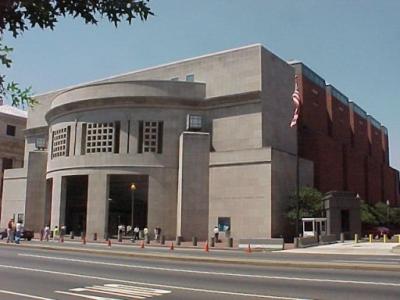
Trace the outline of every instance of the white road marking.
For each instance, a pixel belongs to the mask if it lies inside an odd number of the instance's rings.
[[[74,262],[90,264],[112,266],[128,268],[154,270],[171,272],[175,272],[199,274],[236,277],[253,278],[264,279],[296,281],[304,281],[334,283],[353,284],[364,285],[368,285],[389,286],[400,287],[400,283],[394,282],[378,282],[349,280],[329,279],[298,277],[276,276],[260,275],[250,274],[232,273],[216,272],[181,269],[167,268],[146,266],[134,265],[130,265],[115,263],[96,261],[77,259],[66,258],[47,256],[36,255],[26,254],[17,254],[23,256],[41,258],[51,260],[56,260]]]
[[[216,294],[235,296],[248,297],[269,299],[292,300],[299,300],[304,298],[298,298],[279,296],[252,294],[235,292],[231,292],[216,290],[200,289],[196,288],[184,287],[151,283],[142,282],[138,282],[120,279],[103,277],[95,276],[73,273],[69,273],[47,270],[43,270],[24,267],[13,266],[9,265],[0,265],[0,268],[15,270],[27,271],[41,273],[80,278],[99,280],[112,282],[116,282],[129,284],[134,285],[139,285],[178,290],[194,292]],[[72,293],[58,291],[56,292],[67,294],[71,294],[76,295]]]
[[[122,299],[114,298],[108,298],[96,296],[88,295],[86,295],[74,293],[62,291],[55,291],[55,293],[63,294],[71,296],[84,298],[88,299],[97,300],[120,300]]]
[[[130,286],[117,284],[106,284],[103,286],[95,285],[82,288],[76,288],[68,290],[74,292],[84,292],[86,291],[96,293],[118,296],[126,297],[134,299],[144,299],[171,293],[171,291],[156,289],[147,288],[134,286]]]
[[[47,300],[54,300],[56,299],[42,297],[28,294],[21,293],[10,291],[4,290],[0,290],[0,293],[12,295],[24,297],[32,299]]]
[[[400,263],[400,259],[377,259],[375,258],[371,260],[359,260],[353,261],[355,260],[334,260],[334,262],[352,263],[356,263],[354,262],[361,263],[366,263],[381,264],[385,262],[390,263],[394,263],[392,262],[399,263]]]

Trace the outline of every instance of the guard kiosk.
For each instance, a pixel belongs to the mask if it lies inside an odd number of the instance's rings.
[[[302,218],[303,228],[303,237],[311,236],[315,236],[318,237],[322,235],[324,236],[327,235],[327,218]]]

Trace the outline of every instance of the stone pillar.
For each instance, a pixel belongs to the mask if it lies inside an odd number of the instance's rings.
[[[46,198],[46,176],[47,156],[47,152],[43,151],[35,151],[29,153],[28,159],[27,174],[26,203],[25,204],[25,227],[38,233],[43,228],[45,220]]]
[[[65,177],[58,175],[53,177],[52,195],[51,214],[51,223],[50,225],[52,230],[56,226],[60,227],[61,225],[65,224],[66,202],[66,188],[67,188],[66,184],[67,182]]]
[[[89,174],[88,187],[87,212],[86,237],[92,237],[95,232],[99,238],[102,238],[107,231],[108,225],[108,206],[109,184],[109,176],[106,174]]]
[[[183,132],[180,137],[179,158],[178,189],[177,214],[177,236],[182,236],[184,240],[190,240],[192,236],[196,236],[201,240],[207,239],[208,233],[209,197],[209,159],[210,137],[208,133],[196,132]]]

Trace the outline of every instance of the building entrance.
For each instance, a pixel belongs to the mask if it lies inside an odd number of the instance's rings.
[[[117,234],[119,225],[124,225],[126,229],[128,226],[132,226],[132,216],[133,218],[133,227],[138,226],[142,230],[147,224],[148,200],[148,175],[110,175],[109,186],[109,209],[108,232],[112,236]],[[133,217],[132,214],[132,192],[131,187],[132,183],[135,185],[136,189],[133,193]]]
[[[80,175],[78,176],[66,176],[64,180],[66,180],[66,199],[65,222],[66,227],[68,233],[72,231],[77,235],[80,235],[81,233],[86,231],[87,200],[88,188],[88,175]]]

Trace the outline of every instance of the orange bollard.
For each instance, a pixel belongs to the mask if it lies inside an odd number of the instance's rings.
[[[249,243],[246,251],[247,253],[251,253],[252,251],[250,243]]]
[[[145,248],[144,244],[144,240],[142,240],[140,247],[141,248]]]
[[[173,242],[171,242],[170,249],[170,250],[174,250],[174,246]]]
[[[204,247],[204,251],[207,252],[209,252],[209,248],[208,241],[206,241],[206,243]]]

